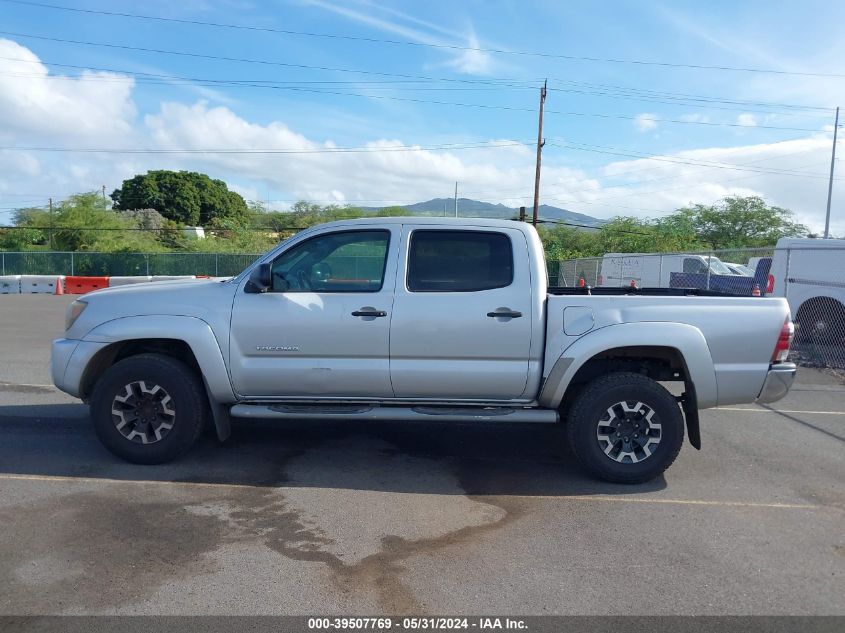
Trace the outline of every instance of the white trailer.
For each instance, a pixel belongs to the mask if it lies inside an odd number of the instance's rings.
[[[655,254],[633,253],[608,253],[603,256],[598,286],[613,287],[629,286],[633,281],[639,287],[670,287],[671,273],[707,274],[708,266],[712,275],[730,275],[734,274],[716,257],[696,254]]]
[[[770,273],[774,279],[773,290],[769,296],[785,297],[795,318],[799,340],[842,344],[845,340],[845,240],[796,238],[783,238],[778,241],[772,262]]]

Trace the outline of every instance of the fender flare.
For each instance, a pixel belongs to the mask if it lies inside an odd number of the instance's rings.
[[[196,317],[188,316],[158,315],[145,315],[118,318],[99,325],[86,334],[83,340],[88,342],[111,343],[142,339],[173,339],[185,342],[193,353],[199,366],[213,409],[216,403],[234,402],[236,399],[220,345],[210,325],[205,321]]]
[[[705,337],[698,328],[688,324],[661,322],[639,322],[613,325],[595,330],[583,336],[563,350],[544,383],[539,399],[541,406],[558,409],[573,378],[579,369],[595,356],[610,349],[643,346],[668,347],[677,350],[683,359],[697,398],[697,408],[715,407],[719,399],[714,364]]]

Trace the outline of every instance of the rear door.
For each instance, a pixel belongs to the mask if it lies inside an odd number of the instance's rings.
[[[419,225],[404,225],[401,250],[405,255],[398,271],[391,326],[390,355],[391,379],[395,395],[400,398],[506,400],[521,398],[526,389],[532,328],[532,306],[528,247],[523,234],[519,230],[487,227],[453,229]]]

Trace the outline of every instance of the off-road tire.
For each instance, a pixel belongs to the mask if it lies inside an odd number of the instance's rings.
[[[192,369],[177,359],[162,354],[140,354],[120,361],[107,369],[98,381],[92,394],[90,411],[96,434],[105,447],[117,456],[127,461],[140,464],[156,464],[171,461],[186,453],[194,444],[202,433],[207,415],[207,399],[201,380]],[[152,442],[146,443],[127,438],[125,423],[122,431],[118,428],[121,418],[112,413],[117,398],[126,397],[128,386],[141,384],[159,393],[163,390],[169,397],[166,407],[175,412],[167,421],[171,424],[160,440],[152,436]],[[141,433],[135,433],[135,438],[140,438]]]
[[[572,403],[566,426],[570,445],[578,460],[585,470],[594,477],[614,483],[635,484],[644,483],[661,475],[675,460],[682,446],[684,437],[684,417],[676,399],[659,383],[641,374],[621,372],[605,375],[587,383]],[[624,457],[625,462],[620,462],[604,452],[609,443],[602,444],[597,437],[601,419],[609,416],[608,411],[612,406],[626,402],[632,407],[640,402],[653,412],[661,427],[659,442],[648,447],[651,452],[647,457],[639,448],[638,462],[632,462],[633,457]]]

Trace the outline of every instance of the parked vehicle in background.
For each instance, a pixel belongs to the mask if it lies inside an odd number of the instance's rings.
[[[709,268],[711,275],[731,275],[731,271],[715,256],[692,254],[670,254],[662,255],[639,253],[608,253],[603,256],[598,286],[605,287],[618,287],[631,285],[632,280],[639,287],[669,287],[672,273],[706,274]]]
[[[611,253],[604,256],[601,261],[601,273],[598,278],[599,286],[608,287],[620,287],[634,284],[638,287],[693,288],[716,291],[729,294],[751,296],[757,293],[764,294],[769,289],[768,270],[770,259],[761,258],[755,270],[749,275],[734,272],[716,256],[697,254],[633,254]]]
[[[729,262],[723,262],[724,264],[733,274],[745,276],[754,276],[754,269],[751,268],[742,264],[735,263]]]
[[[778,241],[772,260],[771,271],[774,282],[770,296],[786,297],[796,321],[796,341],[803,343],[812,342],[840,346],[845,345],[845,240],[820,239],[783,238]]]
[[[192,446],[210,416],[222,441],[230,434],[230,418],[551,423],[566,420],[569,439],[577,458],[592,475],[614,482],[637,483],[657,477],[673,462],[683,443],[685,423],[691,445],[700,448],[698,410],[714,406],[778,400],[788,392],[797,368],[786,360],[793,331],[786,300],[723,296],[702,290],[548,287],[543,248],[536,230],[526,223],[500,220],[421,218],[370,218],[319,225],[295,234],[231,281],[143,284],[96,291],[69,305],[65,337],[52,342],[52,377],[58,388],[89,403],[96,433],[105,446],[121,458],[140,463],[161,463],[178,457]],[[662,383],[674,382],[682,395],[675,397]]]

